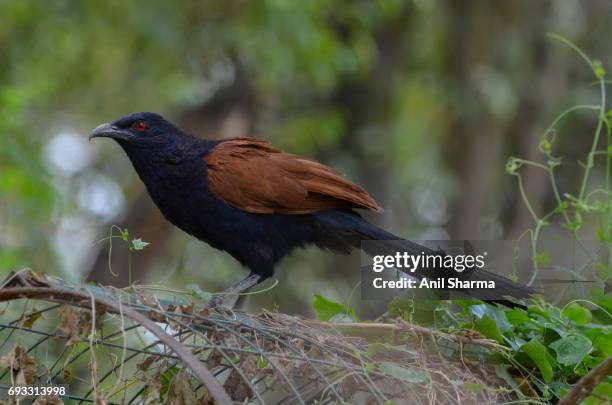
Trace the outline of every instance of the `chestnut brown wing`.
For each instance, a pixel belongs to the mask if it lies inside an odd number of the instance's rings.
[[[250,138],[232,138],[221,142],[206,156],[208,183],[214,195],[233,206],[252,213],[265,213],[304,214],[323,210],[339,208],[362,208],[377,211],[383,211],[370,195],[361,187],[347,180],[334,170],[314,160],[284,152],[271,146],[268,142]]]

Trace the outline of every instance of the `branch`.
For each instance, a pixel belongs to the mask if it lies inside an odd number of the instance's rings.
[[[581,379],[578,382],[559,403],[559,405],[565,405],[578,404],[586,397],[591,394],[594,389],[603,379],[612,374],[612,357],[605,360]]]
[[[106,298],[94,296],[95,302],[100,304],[113,311],[118,313],[121,311],[126,316],[130,318],[144,327],[152,333],[162,342],[172,349],[176,354],[194,373],[206,387],[211,395],[218,404],[227,405],[231,405],[232,401],[226,392],[208,369],[188,348],[168,334],[160,327],[155,323],[145,316],[126,305],[120,309],[118,302]],[[0,288],[0,302],[23,298],[36,298],[41,299],[48,298],[90,301],[93,295],[88,292],[80,290],[69,290],[46,287],[17,287],[15,288]]]

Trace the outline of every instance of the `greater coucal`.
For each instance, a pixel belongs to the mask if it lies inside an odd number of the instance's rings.
[[[407,251],[414,255],[432,251],[417,244],[398,237],[364,220],[354,209],[365,209],[380,212],[381,208],[363,188],[346,179],[336,171],[312,159],[283,152],[265,141],[251,138],[232,138],[221,140],[208,140],[190,136],[158,114],[143,112],[129,115],[110,123],[103,124],[94,129],[90,138],[103,137],[112,138],[124,149],[151,197],[167,220],[184,231],[216,248],[227,252],[251,271],[250,275],[227,290],[237,292],[243,291],[273,275],[276,264],[296,248],[312,245],[338,253],[347,253],[354,248],[360,248],[363,240],[380,241],[369,254],[393,253]],[[499,295],[526,298],[533,290],[502,277],[482,270],[475,270],[470,279],[495,280]],[[418,270],[412,276],[422,278],[425,274]]]

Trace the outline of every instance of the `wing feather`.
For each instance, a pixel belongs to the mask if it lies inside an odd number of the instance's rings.
[[[221,142],[206,156],[208,183],[213,194],[231,205],[251,213],[266,213],[303,214],[335,208],[362,208],[377,211],[383,211],[366,190],[344,178],[340,173],[316,161],[303,157],[287,153],[275,148],[268,142],[251,138],[232,138]]]

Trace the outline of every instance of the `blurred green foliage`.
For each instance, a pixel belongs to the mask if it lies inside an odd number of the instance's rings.
[[[108,242],[95,243],[108,235],[112,223],[131,232],[113,251],[114,271],[123,274],[133,269],[140,283],[163,280],[204,300],[243,275],[236,262],[166,225],[146,197],[124,154],[112,143],[86,145],[86,136],[94,126],[133,111],[157,111],[202,137],[249,135],[268,138],[281,148],[321,159],[368,189],[386,210],[383,216],[368,218],[393,232],[409,238],[517,238],[546,212],[557,212],[560,200],[549,188],[549,178],[536,167],[521,167],[524,199],[504,169],[507,156],[521,156],[507,167],[514,173],[524,161],[550,165],[552,141],[540,137],[559,113],[574,105],[599,103],[600,90],[588,84],[612,65],[610,44],[612,3],[608,1],[574,2],[517,0],[508,2],[437,0],[217,1],[72,1],[0,0],[0,275],[27,267],[72,278],[109,273]],[[578,302],[561,309],[540,303],[525,313],[465,302],[457,315],[436,302],[399,299],[390,304],[388,315],[419,323],[443,312],[447,328],[471,328],[516,350],[506,363],[538,371],[529,376],[544,398],[561,397],[567,387],[610,352],[609,301],[603,288],[596,288],[595,308]],[[312,311],[321,318],[344,321],[377,318],[385,304],[362,302],[352,294],[359,277],[359,257],[340,258],[310,249],[286,260],[277,272],[280,287],[250,297],[251,306],[278,306],[289,313]],[[554,176],[561,190],[581,189],[584,152],[603,145],[592,145],[596,122],[593,111],[575,111],[555,126],[555,155],[564,157]],[[64,173],[50,162],[49,147],[64,132],[79,148],[55,148],[53,160],[61,162],[91,153],[84,166]],[[579,45],[595,61],[590,72],[574,54],[544,35],[553,31]],[[580,220],[581,231],[610,243],[610,224],[586,216]],[[606,170],[596,165],[589,177],[589,190],[609,189],[610,164]],[[92,205],[110,206],[113,185],[124,202],[106,216]],[[582,190],[578,199],[560,207],[573,215],[591,207],[570,205],[584,200]],[[544,227],[553,234],[568,220],[558,216]],[[538,252],[539,266],[555,259],[555,252]],[[609,262],[598,268],[599,282],[610,278]]]
[[[140,185],[127,160],[114,144],[87,145],[94,155],[85,168],[70,174],[58,172],[47,160],[45,148],[61,131],[72,130],[83,140],[94,126],[129,112],[144,110],[161,112],[200,135],[213,137],[238,134],[212,123],[210,116],[232,123],[233,106],[245,102],[227,90],[236,86],[248,99],[240,120],[247,122],[243,134],[264,137],[292,152],[310,155],[338,168],[353,180],[367,187],[386,210],[384,216],[370,218],[389,230],[410,238],[515,237],[529,225],[529,217],[509,177],[504,175],[504,160],[511,155],[530,157],[537,148],[537,136],[560,110],[593,97],[597,90],[574,86],[579,80],[590,80],[573,57],[545,38],[546,31],[559,32],[607,64],[610,48],[602,39],[610,35],[609,3],[601,1],[586,5],[545,1],[535,5],[526,0],[498,4],[482,1],[462,3],[449,0],[331,1],[183,1],[85,2],[0,1],[0,140],[0,274],[26,267],[76,277],[105,270],[108,245],[94,242],[106,236],[112,223],[122,226],[143,211]],[[153,244],[135,255],[135,266],[154,280],[172,278],[181,287],[195,279],[210,292],[241,276],[236,263],[175,231],[163,241],[154,239],[150,229],[141,224],[129,232]],[[308,311],[312,292],[346,299],[357,280],[358,259],[338,259],[310,249],[285,262],[278,274],[284,288],[254,299],[255,305],[286,305],[294,311]],[[84,187],[95,174],[121,186],[126,203],[110,218],[91,213],[83,204]],[[591,117],[579,114],[564,123],[564,128],[577,134],[591,126]],[[559,141],[562,151],[581,150],[587,141],[576,135]],[[550,195],[537,193],[534,208],[555,207]],[[536,174],[526,173],[527,193],[537,192],[540,183]],[[567,185],[579,181],[571,168],[559,174]],[[79,259],[68,263],[65,257],[70,250],[79,252]],[[144,267],[137,260],[143,255],[155,255]],[[155,212],[142,223],[158,222],[159,214]]]

